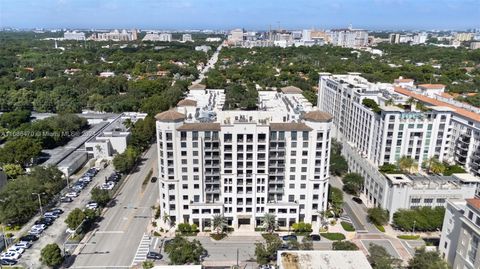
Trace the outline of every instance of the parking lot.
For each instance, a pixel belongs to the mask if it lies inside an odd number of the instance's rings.
[[[47,245],[47,244],[56,243],[63,249],[61,251],[68,250],[68,246],[63,246],[69,234],[66,233],[67,227],[65,221],[70,211],[76,208],[84,209],[86,205],[90,200],[90,192],[95,186],[99,186],[105,182],[105,178],[111,174],[112,174],[113,170],[112,166],[109,166],[100,170],[97,175],[93,177],[91,181],[84,189],[79,192],[77,197],[72,197],[72,201],[67,203],[57,203],[55,207],[65,212],[57,217],[58,218],[39,235],[39,239],[33,242],[33,244],[30,248],[25,250],[18,261],[18,264],[23,266],[26,268],[40,268],[42,263],[39,262],[41,249]],[[40,215],[37,215],[19,231],[17,237],[27,234],[31,229],[31,228],[40,217]],[[61,192],[64,194],[69,192],[72,190],[65,190]],[[74,185],[76,180],[74,180],[69,184]],[[44,208],[44,212],[46,212],[48,208]]]

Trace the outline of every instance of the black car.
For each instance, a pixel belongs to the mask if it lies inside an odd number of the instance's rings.
[[[54,220],[50,218],[42,218],[40,219],[36,221],[35,220],[35,225],[43,224],[47,226],[49,226],[53,224]]]
[[[62,197],[60,200],[61,203],[69,203],[73,201],[74,200],[70,197]]]
[[[153,183],[157,181],[157,177],[152,177],[151,180],[152,184]]]
[[[297,236],[295,235],[284,235],[286,236],[282,236],[282,240],[287,241],[294,240],[292,241],[297,241]]]
[[[158,260],[162,259],[162,255],[156,252],[149,251],[147,254],[147,259],[151,259]]]
[[[313,241],[320,241],[321,239],[320,235],[316,234],[313,234],[308,237]]]
[[[19,238],[19,241],[33,242],[38,240],[39,238],[40,237],[30,234],[24,236]]]
[[[60,215],[64,213],[64,212],[63,210],[58,208],[55,208],[49,211],[52,212],[57,215]]]
[[[18,262],[16,260],[8,259],[0,259],[0,264],[3,265],[9,266],[14,265]]]
[[[363,202],[359,197],[353,197],[352,200],[357,203],[360,204],[364,203]]]

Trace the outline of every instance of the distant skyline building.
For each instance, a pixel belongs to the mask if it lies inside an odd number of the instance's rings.
[[[182,37],[182,42],[193,42],[192,35],[190,34],[183,34]]]
[[[170,33],[147,33],[143,39],[141,40],[144,41],[154,41],[171,42],[172,40],[172,34]]]
[[[74,30],[75,31],[68,31],[64,32],[64,40],[74,40],[81,41],[86,40],[86,37],[84,32],[78,32]]]
[[[331,41],[334,46],[339,46],[349,48],[355,48],[366,47],[368,44],[368,33],[366,30],[358,29],[354,29],[350,26],[349,28],[343,29],[334,29],[330,31]]]
[[[108,32],[103,33],[103,32],[98,33],[94,33],[88,38],[89,40],[100,41],[133,41],[137,40],[137,30],[135,29],[128,31],[124,29],[120,31],[116,29],[114,31]]]

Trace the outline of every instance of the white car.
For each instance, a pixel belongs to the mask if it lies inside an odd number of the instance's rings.
[[[66,233],[70,234],[74,234],[75,232],[75,230],[73,229],[67,228]]]
[[[80,178],[79,181],[82,182],[90,183],[92,180],[90,177],[85,176],[85,177]]]
[[[38,224],[33,226],[32,225],[32,229],[40,230],[44,230],[48,227],[44,224]]]
[[[13,245],[12,247],[27,249],[31,247],[33,245],[29,242],[28,242],[23,241],[19,242]]]
[[[18,260],[20,258],[21,254],[16,252],[10,251],[9,251],[2,253],[0,256],[0,258],[5,259]]]
[[[60,215],[55,214],[52,212],[46,212],[45,214],[44,212],[44,217],[47,218],[57,219],[59,216]]]
[[[115,185],[115,183],[110,181],[110,182],[102,184],[100,188],[106,190],[112,190]]]
[[[8,248],[7,252],[11,252],[9,251],[20,253],[18,254],[22,254],[25,250],[24,248],[12,246],[9,248]]]
[[[91,202],[87,204],[86,207],[87,209],[91,209],[94,210],[98,208],[98,204],[95,202]]]
[[[66,194],[65,197],[75,198],[78,197],[78,193],[76,192],[70,192]]]

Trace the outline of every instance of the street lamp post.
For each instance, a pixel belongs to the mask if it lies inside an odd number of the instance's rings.
[[[416,219],[415,221],[414,219],[413,224],[413,230],[412,232],[414,235],[415,231]]]
[[[41,195],[46,193],[32,193],[32,195],[37,195],[39,203],[40,212],[43,217],[43,212],[41,200]]]

